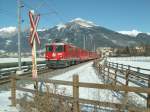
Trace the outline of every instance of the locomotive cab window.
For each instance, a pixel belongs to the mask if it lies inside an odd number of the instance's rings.
[[[47,46],[46,49],[46,51],[50,51],[49,52],[53,51],[53,47],[51,46]]]
[[[64,46],[62,45],[57,45],[56,48],[56,52],[63,52],[64,50]]]

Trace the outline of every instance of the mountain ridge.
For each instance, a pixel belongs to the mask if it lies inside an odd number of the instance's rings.
[[[44,49],[44,45],[51,40],[56,38],[66,40],[82,48],[84,47],[83,44],[84,40],[86,44],[86,49],[91,50],[93,50],[95,45],[96,49],[98,47],[117,47],[136,46],[142,44],[150,45],[150,37],[148,34],[144,33],[138,33],[134,39],[132,36],[126,35],[120,33],[98,25],[90,21],[85,20],[80,18],[77,18],[75,19],[64,24],[59,24],[49,29],[45,29],[43,30],[41,29],[38,31],[40,39],[42,44],[41,49]],[[0,35],[0,51],[4,51],[11,52],[9,51],[17,52],[17,43],[16,45],[17,39],[17,34],[13,35],[9,38],[5,38]],[[21,50],[24,52],[29,52],[31,48],[30,47],[28,43],[28,40],[27,35],[29,35],[29,31],[26,31],[21,33]]]

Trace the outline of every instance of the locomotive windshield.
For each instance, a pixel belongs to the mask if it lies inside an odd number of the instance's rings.
[[[64,50],[64,45],[55,45],[53,46],[51,45],[46,47],[46,51],[51,52],[63,52]]]
[[[59,52],[63,52],[64,50],[64,46],[62,45],[57,45],[56,48],[56,50],[54,51]]]
[[[52,52],[53,51],[53,47],[51,46],[47,46],[46,49],[46,51]]]

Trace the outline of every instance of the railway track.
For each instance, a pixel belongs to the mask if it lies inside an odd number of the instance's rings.
[[[12,80],[10,80],[12,75],[17,75],[15,73],[11,73],[8,75],[6,75],[0,78],[0,85],[3,84],[10,82]],[[53,71],[53,69],[43,68],[45,69],[39,69],[38,71],[38,75],[42,75],[41,74]],[[24,72],[24,73],[19,75],[19,76],[26,77],[31,77],[32,75],[31,76],[32,72],[30,71],[26,72]]]
[[[55,76],[68,71],[74,69],[87,63],[92,62],[90,61],[82,63],[81,63],[77,65],[74,65],[69,67],[58,69],[48,69],[45,65],[43,68],[43,66],[38,68],[38,76],[41,77],[46,77],[47,78]],[[2,85],[10,82],[11,80],[11,76],[13,75],[17,75],[15,73],[11,73],[11,74],[3,76],[4,77],[0,77],[0,85]],[[32,75],[31,69],[30,71],[26,72],[25,72],[22,74],[18,76],[25,77],[31,77]]]

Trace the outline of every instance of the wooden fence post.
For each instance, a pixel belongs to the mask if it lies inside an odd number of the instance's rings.
[[[38,87],[39,89],[38,84],[38,79],[36,79],[35,84],[35,91],[36,93],[34,94],[38,95],[39,94]]]
[[[99,64],[99,73],[102,73],[102,66],[103,65]]]
[[[109,61],[108,67],[112,66],[111,65],[111,63]]]
[[[102,66],[102,72],[101,73],[104,80],[105,80],[105,66]]]
[[[126,80],[126,84],[124,85],[128,86],[129,79],[129,75],[130,69],[126,70],[125,78]]]
[[[128,69],[129,71],[131,66],[129,65],[128,65]]]
[[[115,74],[114,81],[114,85],[118,84],[117,83],[117,69],[115,69]]]
[[[122,110],[124,110],[128,101],[128,91],[125,91],[125,95],[123,100],[122,103],[122,108],[121,106]],[[128,68],[125,73],[125,77],[126,81],[125,86],[128,86],[129,79],[129,75],[130,71]]]
[[[109,83],[110,79],[110,75],[109,77],[110,73],[110,68],[108,66],[108,72],[107,70],[108,74],[107,73],[108,77],[107,75],[107,80]]]
[[[112,61],[111,66],[113,69],[115,65]]]
[[[79,76],[77,75],[73,75],[73,96],[74,100],[73,105],[73,112],[79,112],[80,111],[79,104]]]
[[[137,67],[137,72],[140,73],[140,67]]]
[[[121,64],[121,69],[123,72],[123,64]]]
[[[116,63],[116,68],[118,71],[118,63]]]
[[[11,102],[12,106],[16,106],[16,78],[17,77],[13,76],[11,78]]]
[[[150,106],[150,94],[148,94],[147,101],[147,107],[149,110]],[[149,77],[148,84],[148,88],[150,88],[150,75]]]

